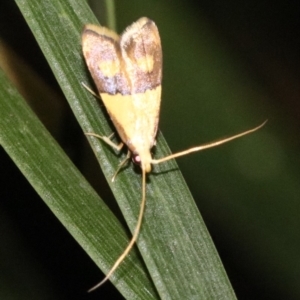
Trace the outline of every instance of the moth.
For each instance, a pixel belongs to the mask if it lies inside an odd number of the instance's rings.
[[[262,127],[264,123],[257,127],[225,139],[196,147],[159,159],[153,159],[150,150],[156,144],[156,136],[158,127],[161,95],[162,67],[162,49],[158,29],[154,22],[146,17],[142,17],[127,28],[120,36],[107,28],[91,24],[85,25],[82,35],[82,47],[85,60],[92,77],[96,85],[101,98],[116,129],[122,141],[119,145],[114,144],[110,138],[93,133],[86,133],[87,135],[96,137],[101,139],[114,148],[120,150],[125,143],[129,151],[126,158],[120,165],[117,171],[132,157],[133,161],[140,165],[142,173],[142,193],[140,210],[137,223],[130,242],[102,281],[90,290],[94,290],[107,281],[130,251],[138,237],[142,222],[146,199],[146,173],[150,173],[152,164],[158,164],[174,158],[220,145],[253,132]]]

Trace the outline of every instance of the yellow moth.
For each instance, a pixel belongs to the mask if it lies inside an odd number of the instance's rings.
[[[87,135],[94,136],[103,140],[116,149],[120,150],[124,143],[128,148],[128,154],[126,158],[120,165],[117,171],[128,161],[131,155],[134,161],[140,165],[142,172],[142,197],[138,220],[131,241],[102,281],[90,290],[94,290],[108,280],[130,251],[138,237],[142,222],[146,199],[146,173],[151,172],[151,164],[158,164],[165,161],[194,152],[217,146],[248,134],[257,130],[262,127],[264,123],[257,127],[225,139],[196,147],[159,159],[153,159],[150,150],[154,145],[158,126],[161,95],[162,65],[162,52],[160,38],[157,27],[153,21],[144,17],[128,27],[120,36],[107,28],[89,24],[85,26],[82,35],[82,43],[83,53],[89,70],[97,87],[98,91],[112,121],[123,143],[119,145],[114,144],[110,138],[93,133],[87,133]]]

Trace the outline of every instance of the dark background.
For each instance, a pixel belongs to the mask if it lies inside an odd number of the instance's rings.
[[[239,146],[231,146],[178,160],[179,164],[211,234],[234,289],[239,299],[300,299],[299,279],[300,271],[300,225],[299,119],[300,73],[299,46],[300,10],[298,1],[197,1],[172,1],[168,11],[162,11],[158,1],[150,1],[152,11],[135,2],[116,4],[119,31],[144,14],[155,20],[160,30],[164,54],[164,88],[160,127],[174,152],[199,142],[205,142],[253,127],[269,118],[266,128],[261,129],[264,142],[260,144],[255,138],[246,140]],[[0,153],[1,171],[0,208],[0,290],[9,298],[10,288],[14,286],[14,299],[24,299],[22,295],[32,293],[32,299],[123,299],[109,283],[90,295],[85,291],[103,277],[100,271],[52,214],[1,148]],[[47,115],[39,115],[54,136],[87,178],[97,187],[97,178],[101,176],[96,161],[94,170],[87,170],[85,158],[90,155],[85,139],[65,101],[47,64],[22,16],[13,1],[0,1],[0,36],[59,96],[56,104],[61,114],[59,121],[53,124]],[[38,285],[48,286],[49,294],[38,295]],[[248,165],[243,158],[252,155],[254,164]],[[32,278],[31,284],[21,282],[24,277]],[[108,200],[111,194],[107,191],[103,198]],[[199,57],[193,53],[199,48]],[[190,64],[190,55],[194,60],[194,64]]]

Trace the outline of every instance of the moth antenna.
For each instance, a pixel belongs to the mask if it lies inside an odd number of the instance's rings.
[[[88,292],[92,292],[106,282],[110,277],[123,261],[130,251],[134,245],[138,237],[140,230],[143,218],[144,210],[145,210],[146,196],[146,173],[145,169],[142,169],[142,198],[138,220],[133,234],[131,240],[126,248],[120,256],[116,261],[110,270],[102,281],[90,289],[89,288]]]
[[[247,135],[256,131],[262,127],[266,124],[267,120],[260,125],[256,127],[246,131],[227,138],[199,146],[193,147],[189,149],[164,157],[160,159],[152,159],[151,162],[153,164],[158,164],[169,160],[178,157],[186,155],[190,153],[204,150],[210,148],[215,147],[241,137]]]

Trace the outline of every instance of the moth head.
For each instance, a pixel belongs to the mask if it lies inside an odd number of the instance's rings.
[[[132,160],[133,162],[141,167],[147,173],[151,172],[151,162],[152,160],[150,152],[146,153],[142,154],[144,155],[134,153],[132,156]]]

